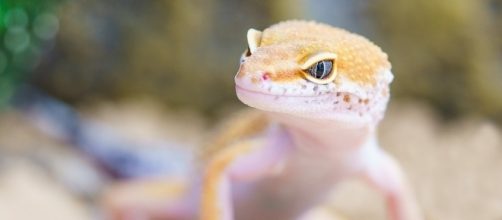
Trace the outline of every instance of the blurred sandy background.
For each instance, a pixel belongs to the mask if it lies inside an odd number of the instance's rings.
[[[392,86],[393,99],[379,133],[383,146],[396,156],[408,172],[427,217],[432,220],[502,219],[502,98],[502,0],[424,0],[420,1],[392,0],[357,1],[343,0],[280,0],[262,1],[194,0],[124,1],[70,0],[35,1],[31,0],[7,0],[0,3],[0,219],[99,219],[103,217],[98,203],[102,193],[119,182],[155,174],[162,163],[146,164],[154,167],[143,174],[136,169],[130,176],[112,174],[75,143],[63,140],[43,129],[19,107],[18,103],[32,103],[22,90],[28,87],[62,102],[86,119],[97,122],[105,129],[119,136],[96,135],[94,139],[118,138],[144,150],[148,162],[150,152],[157,152],[164,142],[195,151],[222,119],[244,106],[235,99],[232,81],[238,66],[239,57],[245,47],[245,33],[248,28],[262,29],[275,22],[291,18],[312,19],[332,24],[367,36],[389,54],[396,78]],[[378,195],[359,183],[347,182],[333,197],[333,207],[353,219],[384,219],[383,204]],[[118,158],[113,165],[131,162]]]

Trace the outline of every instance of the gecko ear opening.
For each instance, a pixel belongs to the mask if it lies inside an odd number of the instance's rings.
[[[251,28],[251,29],[248,30],[247,35],[247,39],[249,50],[250,54],[254,53],[257,48],[260,44],[262,35],[262,32]]]

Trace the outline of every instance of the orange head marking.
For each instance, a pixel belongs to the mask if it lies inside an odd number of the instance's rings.
[[[288,82],[299,78],[303,78],[305,70],[303,66],[306,57],[321,53],[328,53],[336,55],[336,73],[338,77],[342,77],[357,84],[364,85],[372,85],[376,83],[378,72],[386,69],[390,69],[391,65],[387,59],[387,55],[377,46],[370,41],[363,37],[344,30],[326,25],[313,22],[297,21],[287,21],[272,26],[261,32],[251,29],[248,33],[248,44],[252,52],[249,57],[243,57],[247,61],[242,64],[246,71],[242,71],[238,73],[238,77],[248,74],[256,74],[257,70],[270,74],[270,79],[279,82],[284,81]]]

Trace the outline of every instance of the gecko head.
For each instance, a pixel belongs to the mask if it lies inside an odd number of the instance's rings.
[[[381,120],[389,98],[389,85],[393,78],[387,56],[380,48],[365,38],[347,31],[319,23],[302,21],[287,21],[272,26],[262,31],[251,29],[247,32],[248,48],[242,55],[239,70],[235,78],[237,96],[244,103],[255,108],[270,112],[285,114],[308,118],[367,122]]]

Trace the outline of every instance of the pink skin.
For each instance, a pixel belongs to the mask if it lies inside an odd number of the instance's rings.
[[[349,128],[342,125],[331,126],[327,124],[309,120],[271,114],[271,116],[278,121],[279,126],[276,135],[269,135],[267,138],[272,140],[262,150],[238,160],[230,169],[228,175],[232,177],[237,174],[239,178],[233,178],[236,189],[242,189],[239,185],[244,184],[249,193],[236,192],[237,196],[236,209],[236,219],[293,219],[298,217],[313,206],[321,202],[325,194],[330,191],[334,184],[340,180],[350,175],[355,175],[360,169],[361,164],[353,161],[363,161],[368,147],[364,147],[364,140],[370,130],[366,127],[359,127]],[[276,208],[268,210],[266,201],[272,200],[279,204],[273,204]],[[341,141],[336,135],[331,135],[333,131],[337,132],[341,135],[350,135]],[[279,172],[269,172],[278,166],[283,168]],[[358,147],[351,147],[345,144],[358,144]],[[254,184],[242,183],[242,179]],[[347,132],[348,128],[352,132]],[[256,213],[261,213],[258,217]]]
[[[228,198],[234,197],[234,201],[245,201],[250,197],[249,193],[253,193],[254,190],[249,189],[254,188],[254,184],[247,184],[256,180],[262,179],[270,175],[274,175],[283,159],[285,159],[285,155],[288,155],[291,150],[291,146],[290,139],[287,133],[282,129],[272,124],[265,133],[264,138],[256,140],[258,144],[263,144],[264,147],[245,156],[240,158],[227,169],[227,174],[230,181],[221,185],[224,187],[230,187],[229,183],[242,183],[242,185],[234,185],[233,195],[226,195],[229,197],[219,197],[223,199],[220,201],[226,208],[223,209],[225,213],[226,219],[234,219],[231,206],[233,208],[232,202]],[[260,205],[253,207],[248,204],[244,205],[238,202],[234,205],[237,206],[237,211],[243,211],[248,218],[255,219],[278,219],[276,218],[259,218],[257,213],[264,212]],[[229,192],[229,189],[225,189],[221,192]],[[241,217],[238,219],[246,219]]]

